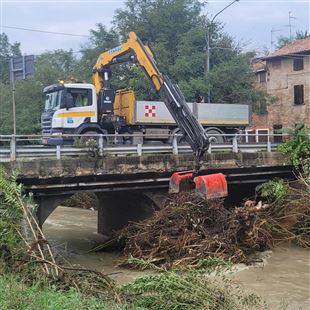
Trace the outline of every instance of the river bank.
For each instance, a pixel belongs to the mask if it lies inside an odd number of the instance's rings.
[[[304,249],[297,247],[285,247],[266,252],[263,258],[263,263],[258,263],[256,267],[248,267],[242,264],[238,265],[238,271],[232,277],[233,281],[250,292],[256,293],[263,297],[267,302],[269,309],[308,309],[310,304],[310,297],[309,293],[310,283],[310,252]],[[137,271],[116,267],[117,261],[120,256],[116,253],[108,253],[104,252],[92,253],[86,253],[100,241],[100,236],[96,233],[97,221],[97,215],[95,211],[72,208],[58,207],[51,215],[43,226],[43,229],[47,237],[62,255],[72,264],[77,264],[87,268],[92,268],[107,273],[118,272],[112,276],[118,283],[127,283],[137,278],[150,273],[150,271]]]

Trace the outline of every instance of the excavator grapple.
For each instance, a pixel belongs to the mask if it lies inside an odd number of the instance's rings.
[[[208,175],[199,175],[193,178],[193,172],[189,171],[184,172],[176,172],[171,176],[169,186],[169,193],[177,193],[181,192],[195,189],[196,193],[202,198],[208,200],[208,199],[221,198],[228,196],[227,183],[225,176],[221,173],[212,174]]]
[[[221,173],[215,173],[217,174],[212,174],[208,175],[198,176],[194,178],[195,188],[198,195],[205,199],[210,199],[226,197],[228,194],[227,186],[227,182],[225,176]]]
[[[189,190],[194,188],[193,176],[193,172],[191,171],[185,171],[183,172],[177,172],[173,173],[170,179],[169,186],[169,193],[178,193],[184,191]]]

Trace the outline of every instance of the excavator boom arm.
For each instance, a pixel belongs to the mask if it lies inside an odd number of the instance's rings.
[[[170,81],[168,77],[162,75],[158,69],[152,53],[149,47],[143,44],[134,32],[129,32],[128,41],[115,48],[105,52],[100,55],[93,69],[93,81],[98,95],[102,88],[109,87],[109,82],[108,84],[110,66],[114,64],[130,61],[137,63],[142,67],[146,75],[150,80],[154,88],[163,100],[172,116],[176,122],[182,133],[194,152],[195,160],[195,171],[199,170],[199,165],[200,159],[209,145],[208,137],[201,125],[192,113],[186,103],[185,99],[177,86],[173,85]]]
[[[104,79],[105,81],[104,71],[112,65],[115,64],[128,61],[133,61],[137,63],[142,66],[147,76],[147,77],[151,79],[152,84],[156,91],[160,91],[159,90],[163,82],[161,73],[159,71],[154,60],[153,55],[149,47],[143,44],[134,32],[130,32],[128,36],[128,40],[124,43],[117,47],[103,53],[99,55],[97,62],[93,69],[93,81],[96,89],[97,95],[103,86],[104,88]],[[124,57],[129,54],[128,58]]]

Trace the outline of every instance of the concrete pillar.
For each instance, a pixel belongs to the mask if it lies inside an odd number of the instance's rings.
[[[99,201],[98,210],[98,233],[105,235],[109,235],[127,225],[131,221],[135,222],[150,217],[159,206],[149,197],[153,193],[148,193],[137,191],[121,191],[119,192],[104,192],[96,193]],[[158,202],[161,201],[160,193],[157,198]]]
[[[168,197],[168,190],[166,189],[158,189],[154,190],[148,190],[143,192],[146,196],[150,198],[155,204],[156,205],[156,209],[160,209],[164,207],[165,204]]]
[[[61,195],[39,196],[34,196],[34,202],[38,205],[37,212],[37,216],[39,223],[41,227],[45,221],[52,212],[65,200],[72,196],[72,194],[63,194],[65,195]]]

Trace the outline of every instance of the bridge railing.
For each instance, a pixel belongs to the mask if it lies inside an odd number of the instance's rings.
[[[153,135],[149,134],[143,137],[149,139],[144,143],[138,143],[142,136],[139,134],[112,134],[64,135],[59,136],[51,135],[0,135],[0,161],[14,161],[18,158],[35,158],[40,157],[60,159],[65,156],[68,157],[84,155],[93,156],[103,156],[107,155],[118,156],[136,155],[166,153],[175,155],[192,152],[190,148],[186,143],[182,142],[182,135],[176,134],[168,136],[163,134],[162,137],[166,139],[166,143],[159,142],[161,135],[157,134]],[[285,140],[289,138],[289,134],[245,134],[242,133],[238,134],[212,134],[211,141],[208,153],[219,152],[250,152],[265,151],[270,152],[276,150],[280,142],[273,142],[280,139]],[[69,145],[56,143],[56,145],[42,145],[43,139],[60,137],[65,142],[72,143]],[[133,144],[136,137],[138,142]],[[253,140],[248,138],[253,136]],[[133,139],[131,142],[127,139]],[[252,140],[256,142],[248,142]]]

